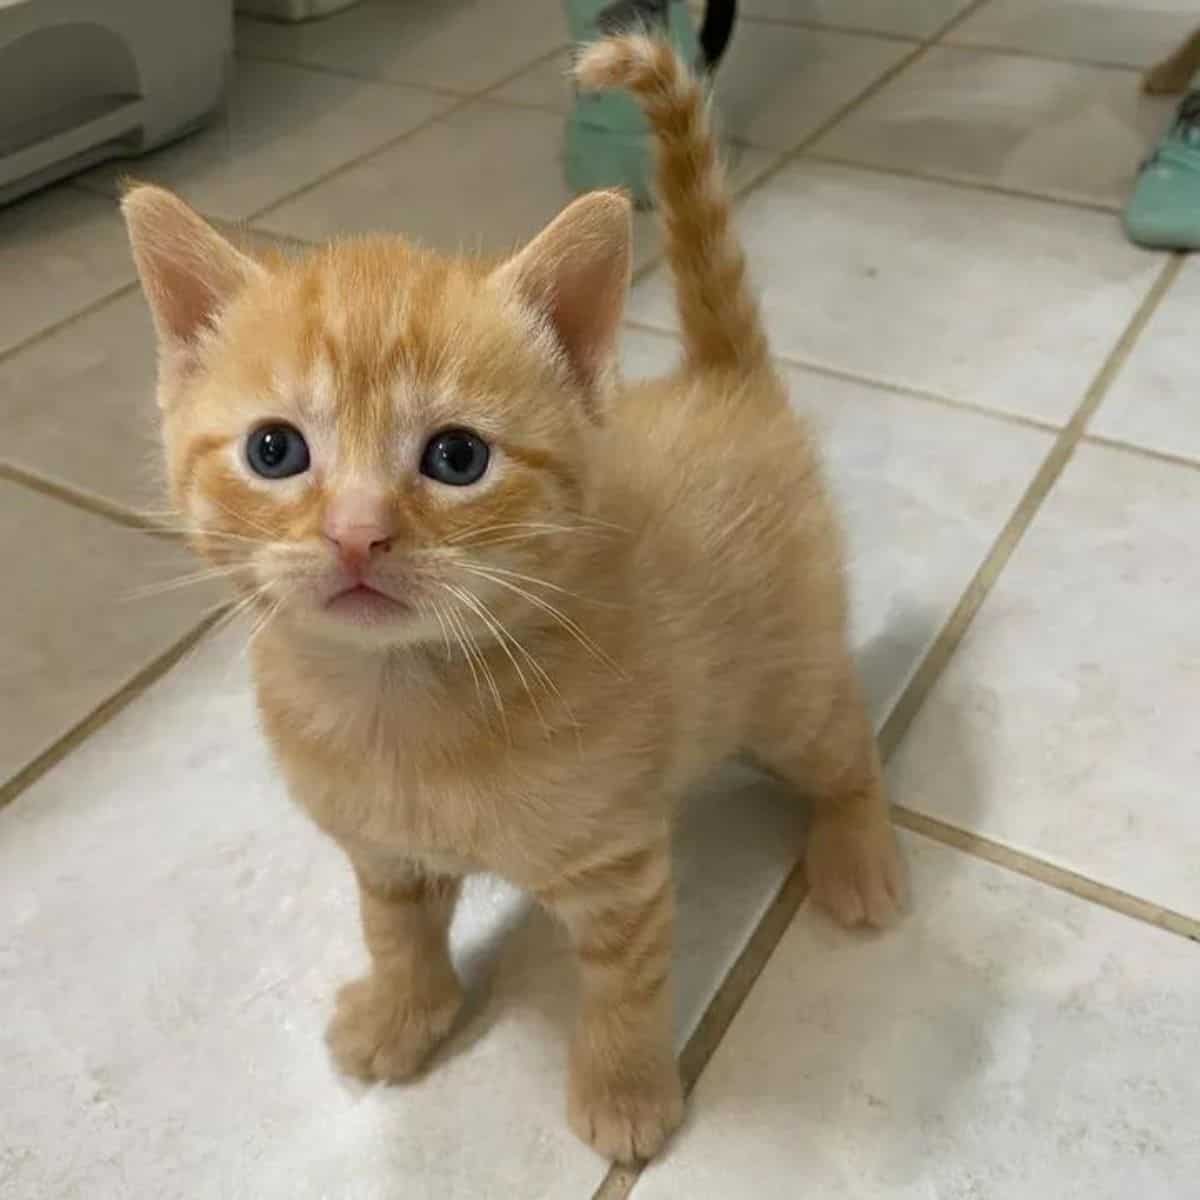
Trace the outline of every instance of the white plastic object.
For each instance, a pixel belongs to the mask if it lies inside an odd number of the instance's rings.
[[[138,155],[188,132],[221,106],[231,61],[233,38],[232,0],[0,0],[0,204],[105,159]]]

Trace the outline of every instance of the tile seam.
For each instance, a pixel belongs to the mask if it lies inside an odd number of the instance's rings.
[[[1061,429],[1036,474],[883,725],[878,739],[884,761],[890,758],[963,638],[982,604],[1069,461],[1099,403],[1181,268],[1182,256],[1173,254],[1160,270],[1086,390],[1071,420]],[[761,923],[751,932],[737,965],[741,964],[752,944],[756,958],[737,978],[732,971],[723,978],[695,1033],[708,1029],[712,1044],[698,1043],[694,1034],[679,1057],[689,1062],[693,1075],[685,1081],[689,1093],[701,1076],[804,898],[803,871],[797,864],[772,902],[772,911],[787,917],[777,917],[778,931],[774,938],[757,936]],[[643,1167],[626,1168],[613,1165],[593,1193],[590,1200],[626,1200],[635,1187]],[[937,40],[937,36],[903,61],[906,68]],[[705,1024],[710,1009],[720,1009],[719,1029]],[[904,828],[915,819],[908,809],[896,810]],[[969,16],[984,0],[967,7],[948,28]],[[1064,878],[1047,866],[1045,883]],[[986,844],[965,838],[971,846],[982,849]]]

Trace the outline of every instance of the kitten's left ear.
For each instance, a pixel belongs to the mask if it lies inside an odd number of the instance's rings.
[[[125,194],[121,204],[136,265],[164,355],[183,366],[189,360],[203,331],[212,325],[220,313],[244,286],[265,273],[265,268],[239,250],[174,194],[156,186],[137,186]]]
[[[614,359],[631,273],[631,214],[629,200],[620,192],[604,191],[585,195],[568,206],[548,227],[514,257],[497,270],[492,278],[515,292],[548,320],[579,382],[591,392]]]

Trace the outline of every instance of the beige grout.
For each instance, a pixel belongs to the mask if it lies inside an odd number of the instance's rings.
[[[1200,470],[1200,458],[1176,454],[1129,442],[1124,440],[1103,435],[1089,433],[1084,435],[1083,443],[1100,447],[1148,459],[1159,463],[1191,470]]]
[[[1020,414],[994,408],[880,377],[845,369],[792,354],[772,351],[772,359],[781,365],[811,374],[865,386],[897,396],[949,410],[982,417],[1000,423],[1056,436],[1061,430],[1061,425]],[[635,319],[626,319],[623,323],[625,328],[662,339],[678,342],[678,332]]]
[[[948,847],[955,849],[1130,918],[1200,943],[1200,920],[1153,903],[978,834],[903,806],[896,806],[893,811],[894,820],[899,827]]]
[[[109,304],[137,289],[138,283],[135,279],[105,294],[81,308],[41,329],[13,345],[0,351],[0,363],[26,349],[39,343],[77,322],[97,312]]]
[[[1083,438],[1086,427],[1139,336],[1181,268],[1182,256],[1169,257],[1087,390],[1071,420],[1064,426],[999,536],[883,726],[880,735],[881,752],[887,758],[899,744],[956,649],[960,645],[977,612]]]
[[[1154,64],[1134,64],[1085,56],[1080,57],[1002,45],[997,43],[952,40],[939,42],[939,48],[972,52],[989,55],[1006,56],[1053,64],[1084,67],[1124,72],[1139,78]]]
[[[96,493],[46,476],[0,457],[0,479],[17,484],[64,503],[77,509],[102,518],[122,527],[169,539],[175,539],[179,536],[152,519]]]
[[[222,606],[199,622],[167,649],[152,660],[49,747],[0,785],[0,811],[36,782],[93,734],[105,726],[126,707],[162,677],[200,642],[225,614],[226,608]]]
[[[521,74],[559,55],[565,47],[558,45],[552,50],[538,57],[484,88],[471,92],[452,93],[456,101],[403,133],[345,162],[249,214],[244,221],[248,224],[259,221],[274,210],[307,194],[319,186],[377,156],[387,152],[430,127],[461,111],[470,105],[486,98],[492,93],[510,83]]]
[[[1059,194],[966,177],[933,169],[925,170],[872,162],[856,158],[848,154],[839,154],[816,150],[805,150],[798,158],[804,161],[846,168],[910,180],[928,182],[962,190],[996,195],[1008,198],[1055,205],[1077,211],[1097,213],[1110,218],[1122,211],[1119,205],[1081,198],[1072,198]]]
[[[268,54],[235,51],[235,58],[245,62],[282,66],[329,77],[377,85],[398,90],[424,91],[445,98],[476,98],[482,93],[464,91],[426,82],[417,83],[390,79],[379,75],[331,67],[327,65],[289,59]]]

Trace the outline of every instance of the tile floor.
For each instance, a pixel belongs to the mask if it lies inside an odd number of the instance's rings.
[[[789,877],[803,818],[772,786],[733,766],[695,797],[681,834],[678,1043],[700,1072],[687,1125],[664,1157],[635,1179],[608,1169],[565,1131],[560,1102],[570,967],[557,930],[500,882],[475,880],[455,928],[455,951],[474,1002],[436,1071],[410,1089],[351,1090],[332,1077],[319,1037],[334,987],[362,961],[347,868],[287,802],[257,737],[238,637],[215,634],[167,670],[216,595],[146,591],[181,569],[174,547],[135,528],[157,499],[149,331],[110,194],[119,169],[102,168],[0,211],[0,548],[10,565],[0,592],[0,894],[0,1195],[26,1200],[75,1197],[520,1198],[675,1200],[879,1196],[944,1200],[1181,1200],[1200,1195],[1200,806],[1197,511],[1200,507],[1198,265],[1132,249],[1115,218],[1136,163],[1169,109],[1137,95],[1138,72],[1197,22],[1191,0],[752,0],[721,78],[726,126],[738,141],[741,226],[795,401],[820,427],[849,529],[858,645],[915,879],[913,914],[888,937],[847,937],[808,910]],[[564,27],[556,0],[372,1],[301,29],[242,21],[234,89],[223,123],[128,169],[175,186],[214,218],[249,221],[251,233],[312,239],[340,230],[394,226],[446,247],[501,248],[530,233],[568,198],[560,170]],[[659,369],[676,349],[653,223],[643,217],[625,357],[631,373]]]

